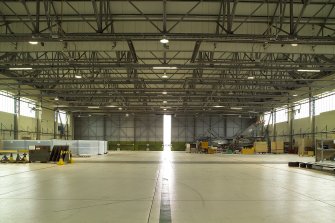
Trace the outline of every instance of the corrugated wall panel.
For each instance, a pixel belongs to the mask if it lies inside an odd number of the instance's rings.
[[[116,115],[108,117],[103,117],[99,116],[93,117],[87,117],[75,118],[75,135],[76,139],[88,139],[103,140],[106,136],[106,140],[113,141],[150,141],[161,142],[163,138],[163,116],[158,115],[138,116],[132,116],[126,117],[123,115]],[[241,132],[250,125],[251,120],[245,119],[218,116],[182,117],[177,116],[172,118],[172,142],[190,142],[197,138],[206,136],[227,137],[232,137]]]

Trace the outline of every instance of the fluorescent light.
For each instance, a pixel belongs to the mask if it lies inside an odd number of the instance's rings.
[[[247,77],[247,79],[252,80],[256,78],[252,76],[248,76],[250,77]]]
[[[164,104],[168,103],[166,102],[168,101],[163,101]]]
[[[216,105],[212,107],[219,108],[225,107],[221,105],[220,105]]]
[[[296,43],[291,43],[291,46],[295,47],[299,45]]]
[[[242,107],[231,107],[232,110],[242,110]]]
[[[57,101],[60,99],[57,97],[55,97],[54,100]]]
[[[291,95],[295,97],[299,95],[296,94]]]
[[[10,67],[9,70],[32,70],[32,68],[30,67]]]
[[[75,78],[80,79],[83,77],[80,75],[75,75]]]
[[[113,108],[117,106],[114,105],[107,105],[109,106],[105,106],[108,107]]]
[[[120,110],[122,110],[122,107],[117,108]]]
[[[168,109],[165,108],[162,110],[166,111]]]
[[[88,108],[93,109],[98,109],[100,107],[98,106],[88,106]]]
[[[176,67],[167,67],[169,66],[164,67],[158,66],[153,67],[154,70],[174,70],[178,68]]]
[[[165,37],[163,37],[160,41],[160,43],[165,44],[169,43],[169,40]]]
[[[314,69],[299,69],[296,71],[301,72],[316,72],[316,73],[320,72],[320,70]]]
[[[36,41],[29,41],[29,44],[33,45],[37,45],[39,43]]]
[[[167,91],[163,91],[162,94],[166,95],[167,93]]]

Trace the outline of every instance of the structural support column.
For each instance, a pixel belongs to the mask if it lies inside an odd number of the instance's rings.
[[[294,145],[294,135],[293,137],[294,133],[293,125],[294,119],[294,107],[292,103],[289,103],[289,107],[288,109],[289,117],[288,115],[289,121],[289,138],[290,148],[293,149]]]
[[[66,140],[69,140],[69,124],[70,126],[69,119],[69,115],[67,111],[66,113]]]
[[[14,140],[18,140],[19,138],[19,121],[20,117],[19,119],[20,113],[20,96],[14,98],[14,124],[13,128],[14,132]]]
[[[273,135],[272,140],[275,141],[276,141],[277,130],[276,129],[276,111],[274,110],[272,110],[272,121],[273,131]]]
[[[224,117],[223,121],[224,123],[223,122],[224,126],[224,137],[226,138],[228,134],[226,133],[228,132],[227,125],[227,117]]]
[[[135,114],[133,120],[134,125],[132,126],[134,126],[133,133],[134,134],[133,138],[133,142],[134,146],[133,144],[133,150],[135,150],[136,138],[136,121]]]
[[[196,139],[196,118],[194,115],[193,120],[193,141],[197,140]]]
[[[58,114],[59,112],[56,108],[54,111],[55,116],[54,119],[54,139],[57,139],[58,127]]]
[[[311,133],[312,140],[314,148],[315,150],[316,148],[316,127],[315,110],[315,100],[312,94],[310,94],[309,97],[309,115],[310,119]]]
[[[104,141],[107,141],[106,130],[106,122],[107,120],[105,115],[103,118],[103,137]]]
[[[36,104],[36,139],[39,140],[41,139],[41,128],[42,112],[42,98],[40,98],[40,102],[39,100]]]

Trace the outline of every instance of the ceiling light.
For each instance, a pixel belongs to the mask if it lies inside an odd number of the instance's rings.
[[[161,40],[160,38],[160,43],[165,44],[169,43],[169,40],[164,36]]]
[[[120,110],[122,110],[122,107],[117,108]]]
[[[299,45],[296,43],[291,43],[291,46],[295,47]]]
[[[10,67],[9,70],[32,70],[32,68],[30,67]]]
[[[160,66],[154,66],[153,69],[156,70],[174,70],[178,68],[176,67],[172,67],[166,66],[167,67],[162,66],[164,67]]]
[[[54,100],[57,101],[60,99],[57,97],[55,97]]]
[[[33,45],[37,45],[39,43],[36,41],[29,41],[29,44]]]
[[[166,95],[167,93],[167,91],[163,91],[162,94]]]
[[[315,69],[299,69],[296,71],[301,72],[316,72],[317,73],[322,71]]]
[[[212,107],[219,108],[225,107],[221,105],[220,105],[216,105]]]
[[[168,101],[163,101],[164,104],[168,103],[166,102]]]
[[[231,107],[232,110],[242,110],[242,107]]]
[[[163,78],[168,78],[168,77],[165,72],[163,76],[161,77]]]
[[[293,94],[292,96],[297,97],[298,95],[297,94]]]
[[[230,95],[231,95],[235,94],[232,92],[227,93]]]
[[[250,80],[252,80],[256,78],[254,76],[250,76],[246,78]]]
[[[75,78],[80,79],[83,77],[80,75],[75,75]]]
[[[165,108],[162,110],[166,111],[168,109]]]
[[[100,107],[98,106],[88,106],[88,108],[93,109],[98,109]]]
[[[88,117],[91,117],[91,114],[89,114]]]
[[[127,113],[124,115],[127,117],[129,117],[129,114]]]
[[[105,106],[108,107],[113,108],[117,106],[114,105],[107,105],[109,106]]]

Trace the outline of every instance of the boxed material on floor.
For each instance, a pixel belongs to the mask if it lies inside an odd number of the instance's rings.
[[[296,139],[295,140],[296,144],[298,147],[298,155],[302,156],[306,154],[306,150],[307,146],[309,148],[314,148],[313,141],[311,138],[298,138]]]
[[[241,154],[250,155],[254,154],[255,153],[255,149],[253,148],[244,148],[241,150]]]
[[[267,153],[268,151],[268,149],[267,142],[261,141],[259,142],[254,142],[254,149],[256,153]]]
[[[206,141],[202,141],[200,145],[202,149],[208,149],[208,142]]]
[[[280,154],[284,153],[284,142],[282,141],[272,141],[271,144],[271,153]]]
[[[209,147],[208,150],[208,154],[212,154],[217,153],[217,147]]]

